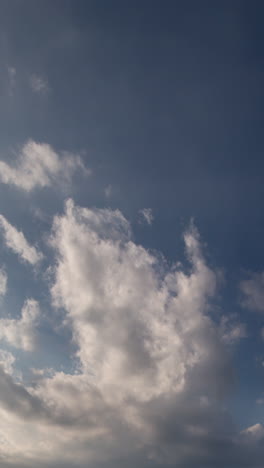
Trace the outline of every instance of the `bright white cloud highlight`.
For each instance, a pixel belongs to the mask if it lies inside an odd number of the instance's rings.
[[[38,319],[40,314],[39,307],[38,303],[32,299],[28,299],[25,303],[22,309],[21,314],[21,318],[17,319],[0,319],[0,339],[5,341],[14,347],[22,349],[26,351],[31,351],[34,349],[35,341],[35,330]]]
[[[89,170],[84,165],[80,156],[67,153],[59,154],[49,145],[44,143],[39,143],[29,140],[21,149],[18,155],[16,163],[12,166],[3,161],[0,161],[0,179],[3,183],[13,185],[28,192],[38,187],[42,188],[51,186],[55,183],[69,183],[73,174],[77,169],[82,170],[82,173],[89,174]]]
[[[17,230],[14,226],[9,223],[3,215],[0,215],[0,229],[3,235],[6,246],[9,248],[15,253],[23,260],[33,265],[40,261],[43,257],[42,253],[38,251],[35,247],[30,245],[22,232]]]

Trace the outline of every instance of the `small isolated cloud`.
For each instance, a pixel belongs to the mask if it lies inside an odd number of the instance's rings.
[[[28,299],[25,303],[22,309],[21,314],[21,318],[17,320],[15,319],[0,319],[0,340],[3,340],[14,347],[22,349],[26,351],[31,351],[34,349],[35,341],[35,330],[36,324],[40,314],[38,302],[32,299]]]
[[[43,257],[42,253],[35,248],[35,247],[30,245],[22,232],[17,230],[14,226],[9,223],[3,215],[0,215],[0,229],[2,232],[6,246],[14,252],[23,260],[33,265],[39,262]]]
[[[154,218],[153,213],[151,208],[144,208],[140,210],[139,209],[140,221],[141,223],[144,222],[150,225],[153,223]]]
[[[106,198],[110,198],[111,197],[113,193],[113,189],[112,185],[108,185],[104,190],[104,191]]]
[[[2,269],[0,269],[0,296],[4,296],[6,294],[7,286],[7,276],[6,272]]]
[[[70,182],[73,173],[78,169],[87,176],[90,172],[84,165],[80,156],[67,153],[59,154],[48,144],[42,143],[38,143],[30,139],[21,149],[17,156],[17,160],[14,166],[11,166],[4,161],[0,161],[0,181],[6,184],[13,185],[27,192],[29,192],[38,187],[42,188],[51,186],[55,183],[65,183]]]
[[[50,89],[48,83],[47,79],[46,81],[42,76],[36,74],[32,74],[30,77],[30,85],[33,91],[34,92],[38,94],[46,94],[49,90]]]
[[[255,273],[251,274],[249,279],[245,280],[240,283],[240,288],[242,292],[244,297],[242,302],[244,306],[250,309],[255,311],[264,312],[264,272],[260,273]]]

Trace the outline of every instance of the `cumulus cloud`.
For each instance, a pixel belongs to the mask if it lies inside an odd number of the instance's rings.
[[[3,215],[0,215],[0,228],[2,232],[6,246],[14,252],[23,260],[33,265],[40,261],[43,257],[42,253],[35,248],[35,247],[30,245],[22,232],[17,230],[14,226],[9,223]]]
[[[36,325],[40,314],[38,302],[32,299],[28,299],[25,303],[22,309],[21,314],[21,318],[17,319],[0,319],[0,340],[3,340],[13,346],[22,349],[26,351],[31,351],[34,349],[35,341]]]
[[[5,441],[0,447],[0,456],[5,464],[29,467],[84,467],[149,466],[157,468],[168,466],[208,468],[212,466],[248,466],[257,468],[257,457],[261,448],[245,443],[251,436],[249,430],[244,433],[237,432],[224,405],[224,399],[232,387],[233,373],[221,330],[210,317],[210,305],[217,291],[217,274],[206,264],[197,230],[192,225],[185,234],[184,239],[189,267],[182,268],[177,263],[169,269],[161,256],[157,256],[134,242],[129,224],[120,211],[79,208],[70,200],[66,203],[65,214],[55,217],[50,241],[55,253],[51,291],[53,305],[64,310],[64,324],[70,328],[78,365],[74,374],[37,372],[37,381],[26,386],[16,382],[4,372],[0,371],[0,439]],[[227,320],[222,327],[227,335],[229,324]]]
[[[50,145],[29,140],[21,149],[18,155],[17,160],[15,165],[11,166],[4,161],[0,161],[0,181],[6,184],[13,185],[27,192],[29,192],[38,187],[42,188],[51,186],[55,183],[65,183],[70,181],[73,174],[77,169],[82,170],[82,173],[89,174],[89,170],[84,165],[80,156],[67,153],[60,154],[55,151]]]
[[[250,309],[255,310],[260,312],[264,312],[264,273],[259,273],[251,274],[249,279],[242,281],[240,285],[242,292],[244,296],[243,304]]]
[[[2,269],[0,267],[0,296],[4,296],[6,292],[7,288],[7,276],[6,272]]]
[[[151,208],[144,208],[140,210],[139,209],[140,220],[150,225],[153,223],[154,218],[153,213]]]

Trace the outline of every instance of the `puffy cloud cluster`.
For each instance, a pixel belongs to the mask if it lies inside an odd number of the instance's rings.
[[[0,457],[3,466],[46,467],[132,467],[136,463],[143,467],[152,466],[158,468],[168,466],[208,468],[214,466],[240,467],[242,462],[247,466],[256,468],[261,449],[262,431],[258,428],[257,446],[251,443],[253,429],[238,434],[225,407],[224,398],[232,387],[233,374],[226,343],[240,337],[241,332],[233,331],[237,324],[222,321],[219,328],[210,317],[210,304],[217,291],[217,275],[205,262],[198,233],[192,225],[184,236],[187,257],[190,263],[189,270],[176,264],[169,269],[164,259],[134,243],[129,223],[119,211],[89,209],[76,206],[69,200],[64,214],[55,218],[50,241],[55,253],[51,291],[53,306],[64,310],[64,324],[70,328],[79,364],[74,374],[56,372],[41,376],[41,369],[34,384],[26,386],[16,382],[2,370],[0,377]],[[14,325],[21,330],[29,315],[25,312]],[[4,323],[0,329],[8,328],[12,323]],[[30,324],[36,316],[29,313]]]
[[[6,184],[13,185],[27,192],[29,192],[38,187],[42,188],[50,186],[56,183],[60,180],[62,182],[69,182],[73,174],[77,169],[81,169],[83,173],[89,174],[89,170],[85,168],[80,156],[67,153],[60,155],[48,144],[36,142],[30,139],[20,150],[15,166],[11,166],[4,161],[0,161],[0,181]]]
[[[9,223],[3,215],[0,215],[0,228],[2,232],[5,241],[5,245],[18,255],[22,260],[34,265],[39,262],[43,258],[42,253],[35,248],[35,247],[30,245],[22,232],[17,230],[14,226]]]

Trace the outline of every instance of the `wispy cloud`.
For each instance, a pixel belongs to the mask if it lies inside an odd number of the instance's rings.
[[[44,143],[38,143],[30,139],[21,149],[18,153],[15,165],[11,166],[4,161],[0,161],[0,181],[6,184],[13,185],[27,192],[29,192],[38,187],[42,188],[50,186],[55,183],[69,183],[74,172],[79,169],[86,175],[90,173],[81,160],[80,156],[67,153],[59,154],[49,145]]]
[[[36,74],[32,74],[30,77],[30,84],[32,91],[38,94],[48,94],[46,93],[50,90],[49,86],[48,81],[41,76]]]
[[[240,288],[243,294],[243,305],[248,308],[254,310],[261,312],[264,312],[264,272],[260,273],[252,273],[249,278],[245,280],[240,283]]]
[[[19,258],[33,265],[39,262],[43,257],[42,253],[35,248],[35,247],[30,245],[24,236],[23,232],[17,230],[14,226],[9,223],[3,215],[0,215],[0,229],[2,232],[6,246],[19,256]]]
[[[144,208],[140,210],[139,209],[140,220],[141,224],[143,222],[149,224],[147,225],[151,225],[153,223],[154,219],[153,213],[151,208]]]
[[[112,195],[113,193],[113,188],[111,184],[107,186],[106,186],[104,190],[105,195],[108,200]]]

